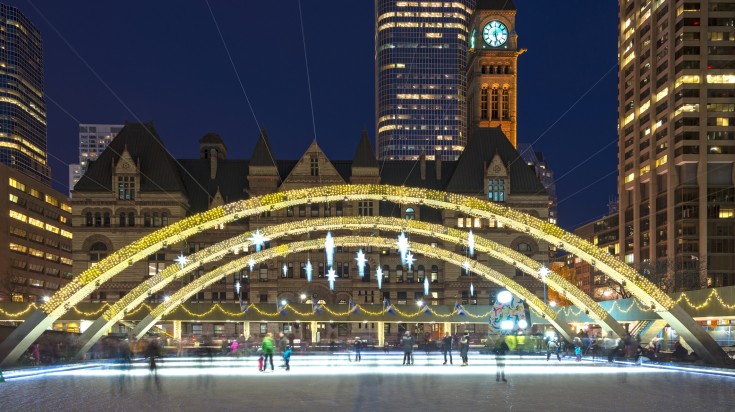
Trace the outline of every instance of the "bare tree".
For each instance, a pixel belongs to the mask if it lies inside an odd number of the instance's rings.
[[[703,263],[698,257],[691,255],[677,260],[670,258],[660,259],[654,263],[648,260],[639,263],[635,268],[639,273],[664,292],[669,293],[680,291],[700,289],[707,287],[706,266],[706,258]],[[605,276],[604,284],[611,292],[611,296],[620,299],[624,299],[633,297],[625,282],[621,283]]]
[[[24,296],[28,293],[28,288],[24,285],[18,283],[16,277],[7,274],[4,276],[0,277],[0,301],[11,301],[14,295],[18,294]]]

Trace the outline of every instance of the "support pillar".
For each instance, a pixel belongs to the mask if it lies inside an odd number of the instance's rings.
[[[172,329],[173,339],[176,340],[181,340],[182,334],[182,328],[181,321],[177,320],[173,320],[175,321],[172,321]]]
[[[318,329],[317,322],[315,321],[311,321],[310,323],[311,337],[311,344],[315,346],[318,342],[317,335],[318,337]]]
[[[244,322],[243,323],[243,332],[242,332],[245,339],[248,339],[250,336],[250,322],[246,322],[248,321]]]
[[[654,337],[658,335],[661,331],[668,323],[664,320],[659,319],[651,322],[644,331],[640,334],[641,340],[641,344],[645,347]]]
[[[443,332],[442,338],[445,336],[447,332],[449,332],[451,337],[452,335],[453,337],[454,333],[452,329],[452,325],[451,322],[443,322]]]
[[[381,348],[384,346],[385,340],[385,327],[384,329],[385,322],[383,321],[378,321],[377,324],[377,347]]]

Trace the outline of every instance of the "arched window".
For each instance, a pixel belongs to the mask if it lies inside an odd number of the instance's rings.
[[[97,227],[101,227],[102,225],[102,216],[100,212],[96,212],[94,216],[94,226]]]
[[[431,270],[431,277],[430,279],[431,283],[438,283],[438,274],[439,270],[437,265],[432,265]]]
[[[414,283],[415,279],[414,278],[414,269],[412,265],[407,271],[406,274],[407,274],[406,279],[407,277],[407,283]]]
[[[481,116],[481,120],[487,120],[488,118],[488,91],[487,87],[483,87],[481,91],[481,107],[480,112]]]
[[[260,282],[264,282],[268,281],[268,268],[267,264],[263,263],[262,263],[259,268],[259,280]]]
[[[133,212],[129,212],[131,213],[128,213],[128,226],[130,227],[134,227],[135,225],[135,215]]]
[[[148,212],[144,213],[144,227],[151,227],[151,218],[150,213],[146,213]]]
[[[111,223],[111,216],[109,212],[105,212],[103,215],[103,226],[106,227],[110,227]]]
[[[161,221],[160,216],[158,212],[154,212],[153,215],[153,227],[160,227],[161,225]]]
[[[422,283],[424,282],[425,274],[425,268],[423,265],[419,265],[418,268],[418,280],[421,284]]]
[[[408,220],[415,220],[415,213],[414,209],[409,207],[409,208],[406,209],[405,214],[405,219]]]
[[[168,213],[164,212],[161,215],[161,220],[162,226],[167,226],[169,223],[169,217]]]
[[[389,265],[383,265],[382,269],[383,273],[383,277],[382,282],[385,283],[390,283],[390,269]]]
[[[93,266],[98,262],[107,257],[107,247],[104,243],[100,242],[96,242],[90,247],[89,252],[89,267]]]
[[[86,215],[86,226],[90,227],[93,226],[93,215],[91,212],[87,212]]]
[[[502,92],[501,119],[504,120],[509,120],[509,90],[505,87]]]
[[[370,265],[366,263],[364,268],[365,270],[363,278],[362,276],[362,281],[365,282],[370,282],[371,278],[371,269]]]
[[[124,227],[127,226],[127,217],[126,213],[122,212],[119,216],[119,225],[120,227]]]
[[[499,120],[499,92],[497,88],[493,88],[491,94],[491,120]]]
[[[524,242],[520,242],[517,246],[517,251],[526,255],[533,255],[533,250],[529,243]]]
[[[396,282],[399,283],[403,283],[404,279],[403,278],[403,268],[401,265],[397,265],[396,268]]]

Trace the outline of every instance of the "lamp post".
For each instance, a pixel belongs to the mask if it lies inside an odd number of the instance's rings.
[[[546,266],[542,264],[541,268],[539,269],[539,273],[543,283],[544,293],[544,302],[546,305],[547,301],[547,292],[546,279],[549,273],[549,269],[545,267]]]

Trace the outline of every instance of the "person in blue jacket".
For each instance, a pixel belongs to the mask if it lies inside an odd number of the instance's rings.
[[[283,357],[286,371],[290,371],[290,361],[292,350],[291,346],[287,345],[283,353]]]

